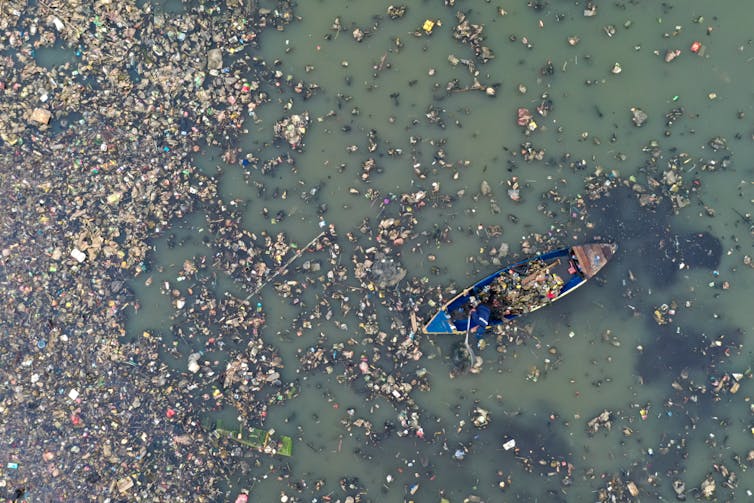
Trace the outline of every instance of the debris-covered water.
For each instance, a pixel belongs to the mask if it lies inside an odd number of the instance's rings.
[[[518,2],[514,5],[450,0],[387,5],[364,2],[309,1],[298,4],[230,1],[220,3],[9,2],[1,6],[1,133],[3,331],[0,384],[0,495],[11,500],[188,500],[249,501],[560,501],[711,498],[735,501],[752,495],[754,413],[751,398],[754,195],[751,72],[754,49],[747,33],[754,20],[746,2]],[[473,280],[528,255],[591,240],[616,242],[619,253],[594,280],[567,298],[488,334],[475,350],[484,363],[470,369],[458,338],[425,336],[418,330],[440,305]],[[293,439],[292,457],[254,449],[212,432],[256,428]]]

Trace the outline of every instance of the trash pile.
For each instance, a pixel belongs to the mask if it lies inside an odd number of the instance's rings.
[[[564,283],[560,276],[551,271],[553,264],[548,264],[541,260],[533,260],[521,268],[512,268],[506,271],[499,276],[479,294],[478,301],[491,307],[493,316],[499,319],[509,315],[516,315],[529,312],[529,311],[555,299]]]
[[[303,138],[306,133],[310,121],[308,113],[305,112],[301,114],[295,114],[288,118],[281,119],[274,126],[274,132],[276,137],[285,140],[294,150],[301,151],[304,145]]]
[[[197,419],[199,410],[215,406],[224,393],[245,400],[246,414],[263,414],[266,398],[254,395],[260,384],[275,387],[275,357],[255,343],[236,355],[219,394],[204,389],[214,363],[196,356],[185,373],[169,369],[159,355],[179,351],[161,343],[161,335],[147,332],[132,342],[123,341],[125,318],[140,307],[126,287],[126,279],[149,272],[149,239],[162,233],[172,220],[216,199],[216,182],[193,167],[190,156],[208,144],[227,148],[242,130],[245,115],[267,100],[262,84],[273,79],[265,66],[254,62],[244,49],[254,45],[259,28],[285,25],[292,17],[283,3],[275,11],[249,12],[197,4],[174,16],[154,12],[150,3],[57,1],[29,3],[10,0],[0,5],[0,46],[6,54],[0,84],[0,182],[3,186],[0,267],[3,318],[0,389],[0,441],[3,459],[1,491],[40,500],[136,499],[161,498],[177,501],[206,501],[224,494],[217,484],[228,470],[221,453],[206,442],[208,433]],[[228,334],[257,327],[264,317],[240,298],[213,299],[205,278],[187,289],[162,285],[191,332],[182,336],[222,339],[206,335],[218,317]],[[38,65],[33,57],[37,48],[66,43],[75,59],[50,69]],[[199,257],[183,265],[185,285],[208,265]],[[290,388],[271,394],[272,398],[291,394]],[[266,364],[254,365],[265,354]]]
[[[483,25],[474,24],[470,22],[464,13],[458,11],[456,15],[458,23],[454,28],[453,37],[462,43],[469,46],[473,51],[478,60],[482,63],[487,62],[495,57],[493,51],[488,47],[483,45],[484,39],[482,33],[484,29]]]

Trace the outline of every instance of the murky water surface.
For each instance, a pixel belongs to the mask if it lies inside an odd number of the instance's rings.
[[[285,364],[281,379],[298,382],[300,396],[270,410],[264,424],[296,439],[288,479],[278,480],[282,461],[265,458],[247,474],[236,473],[228,498],[249,487],[254,501],[278,501],[281,490],[295,495],[292,481],[323,479],[336,494],[341,477],[357,477],[373,501],[461,501],[472,493],[487,501],[589,501],[613,474],[634,482],[646,499],[673,499],[673,479],[696,488],[718,462],[740,471],[738,497],[754,487],[732,456],[745,457],[751,442],[751,381],[746,378],[737,394],[676,392],[671,385],[684,372],[701,387],[729,372],[745,372],[751,365],[753,273],[741,260],[752,251],[751,224],[740,217],[752,211],[753,188],[752,11],[748,2],[601,2],[594,17],[585,17],[583,2],[457,2],[453,9],[438,2],[410,2],[405,17],[391,21],[384,3],[316,0],[300,2],[295,13],[301,18],[282,32],[265,31],[257,57],[293,80],[320,86],[312,99],[271,88],[271,101],[248,119],[241,150],[264,160],[291,153],[293,161],[265,174],[253,166],[225,165],[211,149],[195,159],[203,171],[220,176],[222,197],[244,206],[244,227],[253,232],[285,233],[301,245],[318,235],[322,219],[343,234],[357,230],[365,217],[373,225],[396,212],[395,196],[420,190],[454,199],[451,206],[430,204],[416,214],[416,232],[447,226],[451,242],[427,245],[427,238],[409,238],[398,256],[412,277],[427,277],[427,289],[464,284],[495,269],[487,250],[508,242],[512,253],[503,263],[519,258],[522,236],[561,230],[574,241],[598,237],[618,241],[620,253],[593,284],[516,324],[521,344],[487,344],[482,373],[450,377],[454,339],[420,337],[424,357],[407,372],[427,369],[432,391],[412,393],[423,411],[425,438],[389,436],[376,445],[341,425],[349,408],[381,429],[386,422],[398,423],[399,410],[385,400],[365,400],[362,383],[339,384],[337,374],[297,372],[297,357],[324,335],[328,344],[366,337],[354,315],[335,315],[348,329],[323,320],[296,337],[297,317],[306,316],[318,301],[318,291],[309,291],[298,307],[266,287],[255,297],[268,315],[260,336],[278,348]],[[666,205],[654,213],[640,207],[628,188],[589,206],[590,228],[550,203],[555,219],[543,214],[541,194],[554,189],[567,198],[585,192],[584,178],[600,170],[644,182],[649,155],[643,148],[656,140],[660,165],[682,151],[690,157],[683,176],[698,178],[702,188],[677,215]],[[213,253],[203,214],[197,213],[156,240],[151,267],[154,283],[132,282],[143,309],[128,321],[131,337],[148,330],[172,337],[171,300],[158,291],[162,281],[175,281],[184,259]],[[722,257],[712,268],[699,257],[686,267],[662,259],[661,241],[706,231],[720,240]],[[300,154],[273,142],[272,124],[285,115],[305,112],[312,118]],[[458,11],[483,28],[484,43],[496,56],[485,64],[474,58],[471,48],[452,39]],[[537,129],[527,136],[515,120],[518,107],[534,109],[545,102],[548,116],[534,115]],[[613,412],[611,429],[589,434],[586,422],[606,410]],[[673,302],[679,305],[672,323],[658,326],[652,311]],[[477,406],[489,411],[491,422],[485,430],[473,427],[471,412]],[[219,273],[214,287],[244,296],[248,293]],[[522,185],[520,202],[509,200],[507,181],[515,175]],[[227,409],[203,420],[234,424],[236,412]],[[545,151],[541,160],[523,160],[521,144]],[[641,108],[649,116],[642,128],[633,126],[631,107]],[[726,139],[728,148],[714,152],[708,142],[717,135]],[[175,340],[183,355],[199,349],[188,340]],[[381,312],[382,330],[389,332],[391,313]],[[516,439],[519,453],[502,449],[508,439]],[[366,177],[361,165],[371,157],[377,162]],[[700,168],[709,158],[719,162],[714,172]],[[377,136],[377,150],[368,152],[370,130]],[[683,112],[670,126],[665,119],[675,108]],[[431,35],[420,28],[427,19],[436,23]],[[666,51],[681,50],[676,60],[665,63]],[[710,282],[728,281],[731,289],[710,288]],[[174,366],[185,369],[185,360],[164,356]],[[477,231],[501,225],[501,236]],[[483,180],[492,188],[489,196],[479,195]],[[351,33],[358,28],[365,36],[359,43]],[[689,49],[696,40],[703,46],[696,54]],[[463,461],[453,457],[457,449],[465,450]],[[375,201],[364,196],[371,190],[380,195]],[[279,280],[298,279],[294,272]]]

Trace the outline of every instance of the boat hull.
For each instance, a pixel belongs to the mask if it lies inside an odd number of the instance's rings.
[[[537,310],[573,292],[601,270],[616,252],[617,245],[609,243],[591,243],[560,249],[532,257],[505,267],[482,279],[465,289],[445,304],[429,321],[424,327],[424,334],[465,334],[467,330],[475,328],[475,324],[468,315],[472,298],[484,291],[501,276],[513,272],[526,271],[529,264],[534,261],[540,261],[548,271],[552,270],[562,282],[562,286],[549,297],[541,298],[529,305],[521,312],[505,312],[490,320],[490,325],[499,324]],[[523,281],[528,281],[528,276]]]

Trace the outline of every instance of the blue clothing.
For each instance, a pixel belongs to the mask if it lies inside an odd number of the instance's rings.
[[[489,323],[491,313],[491,309],[485,304],[479,304],[476,308],[471,317],[472,324],[479,326],[479,331],[485,331]]]

